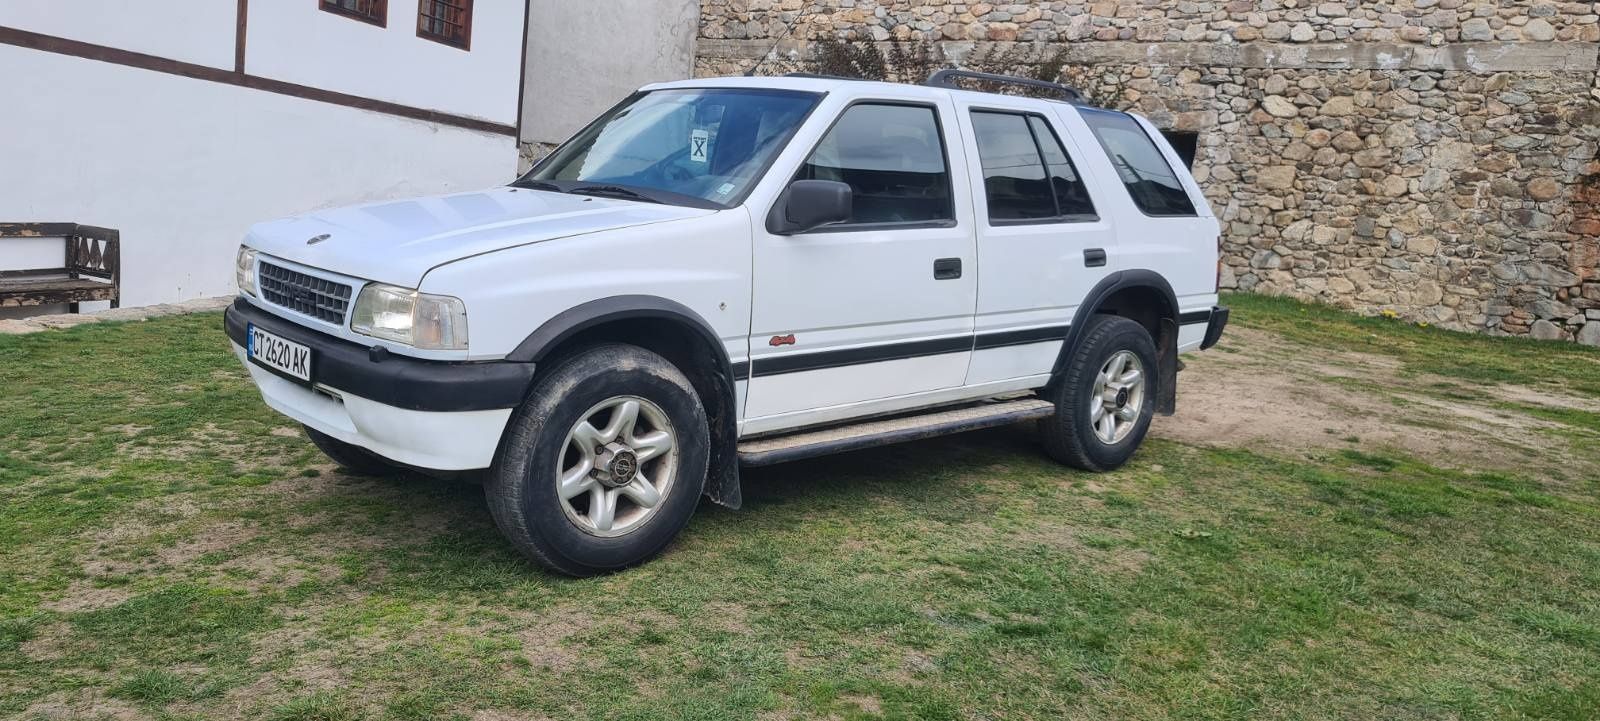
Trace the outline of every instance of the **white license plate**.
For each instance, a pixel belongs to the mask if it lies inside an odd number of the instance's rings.
[[[248,355],[256,362],[307,382],[311,382],[312,362],[312,352],[309,347],[289,341],[252,325],[248,326]]]

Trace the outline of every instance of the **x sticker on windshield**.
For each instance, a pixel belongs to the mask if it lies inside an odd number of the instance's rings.
[[[691,137],[691,142],[689,158],[691,162],[704,163],[708,161],[708,153],[709,135],[708,131],[701,129],[692,130]]]

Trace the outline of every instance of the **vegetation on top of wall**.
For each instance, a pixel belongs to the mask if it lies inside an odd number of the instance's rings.
[[[1004,47],[989,45],[960,58],[949,57],[937,45],[924,41],[877,43],[826,38],[815,42],[807,71],[823,75],[881,81],[920,84],[939,70],[951,68],[1023,77],[1058,83],[1067,64],[1065,47],[1047,56],[1042,49],[1021,45]],[[1040,95],[1043,91],[1022,86],[1001,86],[968,80],[973,88],[1009,94]]]

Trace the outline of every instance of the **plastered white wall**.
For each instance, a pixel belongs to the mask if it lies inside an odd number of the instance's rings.
[[[200,80],[0,45],[0,97],[27,98],[0,115],[0,220],[78,222],[121,230],[125,307],[233,293],[233,256],[245,231],[253,222],[325,207],[379,199],[473,189],[507,182],[514,176],[517,155],[513,137],[442,126]]]
[[[234,67],[237,3],[227,0],[22,0],[0,0],[0,25],[172,59],[226,69]],[[312,4],[270,0],[286,4]]]
[[[0,270],[13,269],[34,269],[61,268],[65,266],[66,244],[62,237],[7,237],[0,240]]]
[[[530,0],[526,82],[521,139],[526,142],[561,143],[636,89],[646,84],[690,78],[693,68],[695,38],[698,32],[699,3],[695,0]]]
[[[389,0],[387,28],[320,10],[314,0],[257,0],[249,5],[246,68],[248,74],[511,125],[516,124],[524,11],[522,0],[479,0],[475,4],[470,52],[416,36],[418,0]]]

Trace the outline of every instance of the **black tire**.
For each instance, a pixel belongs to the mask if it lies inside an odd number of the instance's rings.
[[[604,344],[575,353],[554,363],[549,372],[542,373],[522,405],[514,412],[484,487],[490,511],[501,531],[522,554],[547,569],[567,575],[584,577],[620,570],[647,561],[663,551],[686,526],[698,504],[706,478],[710,441],[705,411],[688,378],[667,360],[647,349],[625,344]],[[671,422],[673,439],[672,483],[651,514],[622,536],[596,536],[571,518],[557,491],[558,465],[565,465],[569,453],[568,434],[595,407],[624,396],[647,400]],[[664,471],[658,464],[651,473]]]
[[[1046,395],[1056,406],[1055,415],[1039,420],[1039,432],[1046,451],[1055,460],[1079,469],[1096,472],[1114,470],[1127,462],[1139,447],[1148,431],[1154,410],[1158,369],[1156,348],[1148,331],[1137,322],[1117,316],[1096,315],[1091,318],[1077,347],[1073,350],[1062,379]],[[1096,432],[1091,416],[1096,380],[1106,363],[1123,350],[1132,353],[1142,366],[1144,384],[1137,403],[1137,418],[1131,422],[1131,427],[1114,442],[1103,441]]]
[[[304,429],[310,440],[327,456],[351,475],[378,477],[399,475],[403,469],[362,448],[343,442],[305,425]]]

